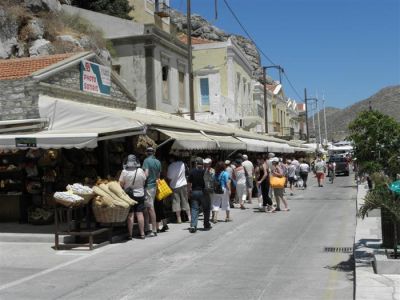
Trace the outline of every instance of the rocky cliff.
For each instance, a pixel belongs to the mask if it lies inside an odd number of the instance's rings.
[[[61,4],[70,4],[68,0],[0,0],[0,59],[4,59],[16,57],[24,57],[64,53],[77,51],[90,50],[94,51],[104,59],[109,60],[109,54],[106,50],[106,43],[100,32],[95,29],[85,21],[75,16],[70,16],[66,15],[61,12]]]
[[[201,16],[196,14],[191,15],[192,35],[194,37],[198,37],[206,39],[213,41],[225,41],[231,38],[236,42],[251,64],[253,68],[255,78],[261,78],[262,74],[262,69],[260,65],[260,56],[254,43],[250,40],[240,35],[230,34],[211,24],[205,19]],[[178,11],[171,9],[171,23],[175,25],[177,32],[182,32],[186,33],[187,27],[187,17],[183,14]]]

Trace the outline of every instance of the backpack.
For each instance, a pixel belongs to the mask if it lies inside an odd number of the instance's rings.
[[[223,190],[221,182],[222,172],[221,172],[218,178],[216,177],[214,181],[214,193],[217,194],[224,194],[224,190]]]

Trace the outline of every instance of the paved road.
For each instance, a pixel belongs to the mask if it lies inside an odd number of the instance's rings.
[[[316,187],[315,179],[311,177],[312,185],[307,191],[296,191],[295,195],[289,197],[291,211],[272,214],[261,213],[252,208],[243,211],[234,209],[232,223],[219,222],[210,232],[187,233],[187,224],[172,224],[170,232],[161,234],[157,237],[106,246],[92,252],[52,251],[49,244],[26,244],[0,243],[0,299],[353,299],[353,273],[349,254],[324,252],[324,247],[352,247],[354,234],[356,189],[351,177],[337,177],[333,185],[327,184],[322,188]]]

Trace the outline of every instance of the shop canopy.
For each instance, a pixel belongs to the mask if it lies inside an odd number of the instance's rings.
[[[208,137],[216,142],[218,146],[218,149],[223,150],[245,150],[246,148],[246,144],[232,136],[225,135],[207,134],[206,133],[207,137]]]
[[[200,132],[193,132],[178,130],[171,130],[161,129],[157,128],[156,130],[160,132],[169,137],[169,139],[174,141],[172,145],[171,149],[176,150],[214,150],[219,149],[216,141],[213,140]]]
[[[94,148],[98,146],[98,141],[145,133],[145,128],[142,123],[134,119],[121,117],[117,113],[121,110],[110,108],[102,107],[95,105],[87,104],[41,95],[39,98],[39,113],[41,118],[47,120],[47,128],[37,132],[25,134],[0,135],[0,148]]]
[[[244,138],[238,137],[238,139],[245,143],[247,147],[247,151],[258,152],[267,152],[268,150],[268,142],[261,140],[246,138]]]
[[[287,144],[283,143],[272,142],[268,142],[268,152],[288,153],[293,153],[295,152],[294,149]]]

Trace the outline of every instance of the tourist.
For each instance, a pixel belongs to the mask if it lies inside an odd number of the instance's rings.
[[[325,163],[319,155],[314,166],[314,171],[316,175],[318,184],[319,187],[323,187],[324,179],[324,175],[326,171],[326,165]]]
[[[171,162],[168,167],[167,176],[170,186],[173,191],[172,210],[176,214],[177,222],[178,224],[182,223],[181,216],[181,210],[185,211],[187,215],[188,221],[191,222],[190,208],[188,200],[188,195],[186,175],[186,167],[184,163],[180,159],[174,155],[171,155]]]
[[[236,159],[235,162],[236,167],[234,170],[233,174],[233,178],[236,183],[236,187],[235,202],[237,204],[239,204],[241,209],[245,209],[244,203],[246,199],[247,190],[247,186],[246,182],[247,172],[243,165],[242,164],[242,160],[240,159]]]
[[[248,203],[251,204],[252,202],[253,181],[254,173],[254,167],[253,163],[249,160],[247,155],[245,154],[241,157],[243,157],[243,160],[242,164],[245,169],[247,173],[246,176],[247,196]]]
[[[145,239],[144,226],[144,218],[143,213],[145,209],[145,194],[144,187],[146,179],[145,172],[140,168],[140,164],[135,155],[131,154],[132,155],[128,155],[126,162],[119,178],[119,182],[121,186],[127,193],[131,198],[138,202],[136,205],[130,207],[130,208],[127,220],[128,234],[128,239],[132,241],[133,232],[134,216],[134,212],[138,222],[140,238]]]
[[[229,199],[231,191],[231,181],[228,174],[225,170],[225,165],[223,161],[218,161],[215,167],[214,183],[214,191],[212,201],[213,219],[212,221],[215,225],[218,221],[218,213],[220,209],[226,212],[226,217],[225,221],[227,222],[231,221],[230,214],[230,208]]]
[[[261,178],[261,169],[263,166],[264,160],[261,156],[260,158],[257,158],[256,165],[254,171],[254,177],[256,182],[257,194],[258,206],[261,211],[262,208],[262,202],[263,204],[261,189],[261,185],[257,183]]]
[[[274,212],[275,208],[273,207],[273,203],[269,195],[270,188],[269,177],[269,166],[268,168],[269,161],[267,160],[263,160],[263,158],[260,162],[261,165],[259,171],[259,177],[257,183],[257,185],[261,187],[261,191],[263,202],[262,207],[263,205],[263,210],[266,212]]]
[[[285,207],[285,208],[281,210],[285,211],[289,211],[287,200],[284,197],[284,187],[280,188],[274,188],[274,194],[276,201],[277,204],[276,211],[280,211],[280,202],[282,201]],[[279,164],[279,160],[274,160],[273,159],[272,164],[271,176],[279,177],[280,178],[284,177],[284,173],[280,165]]]
[[[210,221],[210,217],[211,203],[213,198],[214,190],[214,182],[215,170],[211,167],[212,161],[210,158],[206,158],[205,160],[204,158],[204,182],[205,186],[204,193],[204,199],[202,203],[203,204],[204,226],[204,230],[208,230],[211,229]]]
[[[290,195],[293,196],[295,181],[296,183],[296,170],[297,168],[295,163],[292,162],[294,161],[289,160],[287,161],[288,165],[287,171],[288,177],[289,186],[290,190]]]
[[[189,231],[194,234],[197,230],[197,226],[200,206],[202,206],[204,214],[206,214],[208,209],[208,218],[209,220],[210,209],[205,197],[204,192],[205,188],[204,175],[205,171],[203,167],[204,163],[202,157],[197,157],[195,161],[195,167],[189,172],[188,181],[188,190],[191,194],[191,225]],[[209,227],[208,221],[206,221],[204,217],[204,228]]]
[[[161,169],[161,164],[159,160],[155,158],[155,152],[154,148],[150,147],[146,149],[146,154],[147,158],[143,161],[143,169],[147,178],[146,188],[145,205],[146,208],[144,212],[146,230],[146,234],[150,236],[157,236],[156,217],[154,208],[154,204],[157,187],[157,181],[160,177]],[[148,229],[149,223],[153,224],[152,225],[152,231]]]
[[[299,166],[299,175],[303,183],[303,189],[305,189],[307,188],[307,184],[308,174],[310,171],[310,166],[307,164],[306,159],[303,159],[300,165]]]

